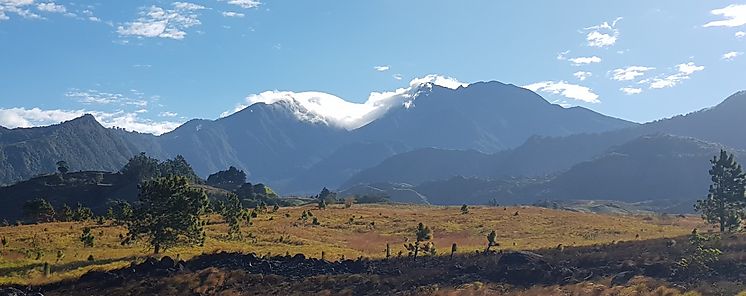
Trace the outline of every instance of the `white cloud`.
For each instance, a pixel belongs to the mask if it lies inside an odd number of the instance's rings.
[[[201,5],[196,4],[187,2],[175,2],[171,4],[176,8],[174,9],[183,10],[200,10],[205,9],[205,7]]]
[[[407,87],[387,92],[372,92],[365,103],[354,103],[330,94],[318,92],[267,91],[259,94],[252,94],[246,97],[245,103],[240,104],[230,111],[223,112],[220,116],[225,117],[256,103],[274,104],[281,102],[288,105],[296,117],[304,121],[319,122],[351,130],[362,126],[378,118],[394,107],[409,108],[413,106],[417,96],[421,90],[430,88],[434,85],[453,89],[468,85],[453,78],[436,75],[428,75],[424,77],[413,79]]]
[[[41,16],[33,12],[28,8],[34,4],[34,0],[0,0],[0,21],[11,19],[7,14],[12,13],[27,19],[44,19]]]
[[[544,81],[524,86],[524,88],[537,92],[541,91],[542,92],[554,94],[558,94],[570,99],[591,103],[599,103],[599,96],[593,92],[590,88],[583,86],[568,83],[564,81],[554,82],[556,81]]]
[[[590,57],[581,57],[567,59],[576,66],[595,63],[599,63],[603,60],[600,57],[596,56],[592,56]]]
[[[746,37],[746,32],[740,31],[739,31],[735,33],[735,37],[737,38],[741,38]]]
[[[66,7],[62,5],[54,3],[55,2],[48,2],[44,3],[40,3],[37,5],[37,9],[41,11],[57,13],[66,13],[67,11]]]
[[[236,5],[246,9],[255,8],[259,7],[262,3],[260,1],[256,0],[228,0],[227,3],[234,5]]]
[[[692,62],[687,62],[689,63],[676,65],[677,73],[671,74],[667,76],[650,79],[646,79],[639,82],[639,83],[644,84],[648,84],[651,89],[660,89],[673,87],[679,84],[685,80],[690,79],[690,75],[705,69],[705,67],[696,65]]]
[[[726,7],[718,9],[713,10],[710,12],[714,15],[722,16],[725,19],[710,22],[705,24],[704,27],[736,27],[746,25],[746,4],[733,4]]]
[[[402,80],[403,78],[403,76],[402,75],[397,73],[397,74],[392,75],[392,77],[396,80]]]
[[[612,71],[612,79],[618,81],[627,81],[634,80],[638,77],[645,75],[645,72],[656,69],[652,67],[638,66],[628,66],[630,67],[616,69]]]
[[[601,24],[583,29],[588,32],[586,36],[587,45],[591,47],[608,47],[613,45],[617,42],[619,35],[619,31],[616,27],[617,23],[624,18],[619,17],[610,24],[607,21]]]
[[[564,51],[560,53],[559,52],[556,58],[558,60],[567,60],[567,56],[570,52],[570,50],[566,50],[568,51]]]
[[[732,51],[724,54],[723,53],[722,59],[725,60],[730,61],[741,55],[743,55],[743,52],[740,52]]]
[[[229,11],[224,11],[226,12],[222,12],[222,15],[226,17],[236,17],[240,18],[245,16],[245,14],[237,12]]]
[[[0,125],[10,128],[41,126],[55,124],[65,121],[71,120],[86,114],[92,114],[104,127],[117,127],[132,131],[136,131],[144,133],[150,133],[158,135],[168,132],[178,127],[182,123],[169,121],[155,121],[139,117],[138,112],[125,112],[121,111],[113,112],[105,112],[82,110],[45,110],[38,108],[33,108],[29,109],[23,108],[0,108]]]
[[[174,117],[178,116],[178,113],[172,112],[165,111],[167,112],[162,112],[158,115],[161,117]]]
[[[377,71],[382,72],[386,71],[390,69],[390,66],[386,65],[381,65],[383,66],[376,66],[373,68]]]
[[[147,106],[150,100],[157,99],[157,96],[146,98],[142,92],[133,91],[135,98],[119,93],[111,93],[94,90],[80,90],[74,89],[65,93],[66,97],[76,100],[78,102],[85,104],[97,104],[101,105],[114,104],[122,106],[130,106],[143,107]]]
[[[148,37],[154,37],[167,38],[179,40],[183,39],[188,34],[184,31],[191,27],[201,24],[196,11],[204,9],[204,6],[183,2],[174,2],[174,9],[165,9],[155,6],[143,9],[139,13],[140,17],[135,21],[126,23],[122,26],[118,26],[117,32],[123,36]]]
[[[591,72],[580,71],[576,72],[572,75],[581,81],[583,81],[592,76],[592,74]]]
[[[705,66],[698,66],[692,62],[689,62],[689,63],[677,65],[677,68],[680,73],[686,75],[690,75],[696,72],[704,70]]]
[[[620,91],[621,91],[627,95],[631,95],[640,94],[642,91],[642,89],[640,88],[625,87],[620,89]]]

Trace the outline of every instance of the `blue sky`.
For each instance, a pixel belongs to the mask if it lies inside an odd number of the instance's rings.
[[[496,80],[534,89],[553,103],[583,106],[605,114],[639,122],[690,112],[717,104],[732,93],[746,88],[746,33],[746,2],[709,0],[627,1],[372,1],[294,1],[252,0],[152,1],[138,0],[116,1],[0,0],[0,125],[11,127],[51,124],[89,111],[107,125],[160,134],[191,118],[215,118],[246,103],[247,97],[270,90],[324,92],[359,104],[368,100],[371,92],[385,92],[409,86],[410,81],[433,73],[465,82]]]

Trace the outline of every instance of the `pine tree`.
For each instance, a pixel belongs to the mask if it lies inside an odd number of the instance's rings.
[[[160,165],[158,160],[147,156],[145,152],[143,152],[131,158],[125,166],[121,169],[120,173],[132,180],[141,181],[149,180],[156,177],[160,176]]]
[[[23,207],[23,212],[26,217],[38,223],[49,222],[54,221],[56,215],[54,209],[50,203],[46,200],[41,198],[37,198],[26,202]]]
[[[465,204],[463,204],[461,208],[461,210],[460,208],[462,214],[468,214],[469,212],[468,206]]]
[[[203,222],[201,217],[205,212],[209,200],[204,190],[190,187],[187,178],[179,176],[170,176],[145,182],[140,186],[139,201],[134,208],[133,218],[128,224],[128,235],[124,243],[142,238],[146,238],[156,254],[165,249],[181,245],[200,245],[204,243],[204,235]]]
[[[745,195],[746,185],[746,176],[743,171],[741,166],[736,162],[733,155],[721,149],[720,156],[716,156],[711,160],[712,166],[709,172],[711,176],[712,184],[710,185],[708,197],[703,200],[698,200],[694,207],[697,211],[702,213],[702,217],[709,223],[718,224],[721,232],[730,231],[735,231],[740,228],[742,219],[746,216],[746,199]]]
[[[426,251],[430,250],[435,251],[434,245],[426,247],[422,245],[425,242],[429,241],[433,238],[432,231],[429,227],[425,226],[423,223],[419,223],[417,229],[415,230],[416,240],[414,244],[410,243],[411,244],[405,244],[405,248],[412,254],[414,255],[414,259],[416,259],[418,255],[420,250],[426,250]]]
[[[73,211],[72,219],[75,221],[84,221],[92,219],[94,215],[91,209],[87,207],[85,207],[80,203],[78,203],[75,211]]]
[[[221,214],[224,220],[228,225],[228,234],[231,239],[241,238],[241,234],[240,225],[241,219],[244,215],[248,216],[243,209],[241,202],[237,194],[230,193],[228,195]]]
[[[80,241],[83,242],[84,247],[93,247],[94,245],[95,238],[91,231],[91,228],[87,227],[84,227],[81,234]]]

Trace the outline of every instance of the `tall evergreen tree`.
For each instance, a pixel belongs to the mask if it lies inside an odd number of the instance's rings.
[[[244,215],[246,214],[242,206],[241,200],[239,198],[237,194],[229,193],[224,204],[221,214],[224,220],[228,225],[228,234],[231,239],[241,238],[240,223]]]
[[[204,243],[204,234],[202,217],[208,205],[208,199],[206,193],[201,189],[190,187],[187,178],[179,176],[170,176],[144,182],[140,187],[139,201],[134,208],[133,218],[128,224],[128,234],[125,242],[136,240],[143,238],[147,239],[156,254],[165,249],[180,245],[196,245]]]
[[[71,208],[65,203],[64,203],[61,208],[57,213],[58,217],[58,220],[64,222],[68,222],[72,221],[73,216],[73,212]]]
[[[746,199],[745,195],[746,187],[746,175],[743,171],[741,166],[735,161],[733,154],[729,154],[722,149],[719,156],[715,156],[711,161],[712,167],[709,172],[711,176],[712,185],[710,185],[708,197],[703,200],[698,200],[694,207],[697,211],[702,213],[702,217],[709,223],[718,224],[721,232],[730,231],[735,231],[740,228],[742,220],[746,215]]]
[[[46,200],[41,198],[37,198],[26,202],[23,207],[23,212],[25,217],[38,223],[46,222],[50,222],[54,221],[55,217],[55,213],[54,209],[50,203]]]
[[[224,171],[220,171],[210,175],[207,180],[207,184],[214,187],[217,187],[229,190],[235,190],[242,186],[246,181],[246,176],[245,172],[234,167],[230,166],[228,170]]]
[[[182,155],[177,155],[174,159],[170,159],[163,162],[160,166],[159,172],[161,176],[169,176],[169,175],[186,177],[190,182],[196,182],[199,178],[191,166]]]
[[[93,219],[94,214],[93,214],[92,210],[88,207],[83,206],[81,203],[77,203],[77,207],[73,212],[72,219],[75,221],[83,221]]]
[[[158,160],[147,156],[145,152],[143,152],[131,158],[125,166],[121,169],[120,173],[133,180],[140,181],[145,181],[160,176],[160,166]]]

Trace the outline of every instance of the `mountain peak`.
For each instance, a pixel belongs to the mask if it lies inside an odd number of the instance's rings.
[[[731,95],[722,102],[714,108],[726,108],[730,109],[732,108],[736,108],[735,110],[746,110],[746,90],[742,90],[735,93]]]
[[[92,114],[90,114],[86,113],[86,114],[68,121],[62,123],[86,124],[93,124],[100,125],[100,124]]]

